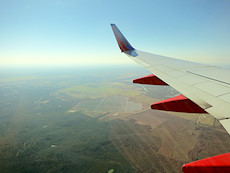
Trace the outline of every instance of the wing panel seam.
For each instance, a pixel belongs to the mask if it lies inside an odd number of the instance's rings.
[[[218,82],[223,83],[229,85],[230,85],[230,83],[219,80],[215,79],[202,75],[188,71],[187,70],[188,73],[199,76],[204,78]]]

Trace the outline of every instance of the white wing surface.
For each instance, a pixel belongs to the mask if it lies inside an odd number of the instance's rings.
[[[175,89],[193,102],[208,113],[220,121],[220,122],[230,135],[230,70],[219,67],[190,62],[176,59],[153,54],[148,53],[134,49],[125,38],[114,24],[111,24],[113,30],[119,46],[122,52],[123,52],[136,62],[142,65],[152,73],[164,82],[171,86]]]

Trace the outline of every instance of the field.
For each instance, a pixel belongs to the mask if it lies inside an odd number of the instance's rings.
[[[69,110],[69,112],[74,112],[80,110],[84,111],[85,110],[99,112],[112,112],[112,113],[116,112],[131,113],[135,111],[138,111],[142,109],[142,104],[140,103],[136,103],[132,101],[129,100],[129,97],[125,96],[117,95],[111,95],[113,96],[109,96],[101,98],[93,99],[89,99],[80,103],[79,103]]]

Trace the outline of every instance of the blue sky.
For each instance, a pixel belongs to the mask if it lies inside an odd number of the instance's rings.
[[[110,23],[115,23],[130,42],[134,48],[153,53],[198,62],[212,64],[225,64],[230,65],[230,0],[135,0],[131,1],[115,0],[21,0],[0,0],[0,65],[5,66],[71,66],[87,64],[132,64],[133,62],[127,57],[121,54],[110,27]]]

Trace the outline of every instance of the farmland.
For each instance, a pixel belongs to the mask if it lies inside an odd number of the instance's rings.
[[[82,73],[74,71],[54,72],[41,72],[33,74],[16,74],[2,77],[0,85],[1,105],[0,120],[0,170],[7,173],[16,172],[112,172],[180,172],[182,164],[195,160],[223,153],[229,151],[230,141],[228,135],[219,123],[211,115],[164,112],[149,109],[151,103],[175,95],[176,91],[168,87],[163,88],[147,86],[141,87],[131,83],[132,79],[139,77],[135,75],[136,69],[132,73],[127,71],[115,72],[110,71],[107,77],[102,73],[93,71],[92,73]]]

